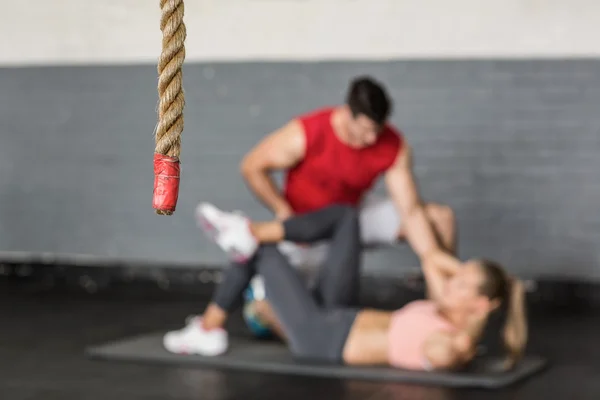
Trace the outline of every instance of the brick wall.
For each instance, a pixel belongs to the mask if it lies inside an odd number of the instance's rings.
[[[90,254],[106,257],[146,259],[187,263],[223,263],[225,257],[196,231],[192,215],[194,204],[201,199],[213,201],[227,208],[239,208],[258,218],[268,215],[249,194],[236,171],[241,155],[264,135],[298,113],[341,100],[349,78],[356,74],[371,73],[388,84],[397,104],[393,121],[405,132],[416,153],[416,170],[424,197],[449,204],[456,210],[460,225],[460,252],[463,257],[484,255],[504,262],[521,275],[571,275],[593,279],[600,278],[600,214],[597,207],[600,196],[600,112],[600,63],[596,60],[480,61],[431,61],[394,62],[189,64],[184,70],[187,105],[182,159],[183,174],[179,209],[174,217],[156,217],[151,210],[153,133],[156,117],[156,74],[154,66],[0,69],[0,203],[0,250]],[[402,273],[416,261],[405,245],[368,255],[365,268],[372,274]]]

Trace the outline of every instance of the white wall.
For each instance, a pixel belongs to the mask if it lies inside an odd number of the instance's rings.
[[[187,48],[188,60],[279,60],[419,58],[484,57],[531,57],[600,56],[600,0],[288,0],[186,0]],[[160,49],[159,0],[3,0],[0,28],[0,64],[100,63],[155,62]]]

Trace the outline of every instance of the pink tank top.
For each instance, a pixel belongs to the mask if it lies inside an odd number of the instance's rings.
[[[437,307],[434,302],[428,300],[412,301],[402,308],[394,312],[391,322],[389,332],[389,362],[392,367],[416,370],[423,370],[428,368],[428,364],[424,356],[423,351],[424,342],[432,333],[442,331],[451,331],[455,328],[438,313]]]

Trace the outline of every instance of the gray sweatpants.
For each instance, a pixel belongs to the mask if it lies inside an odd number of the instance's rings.
[[[226,273],[222,282],[216,290],[213,301],[222,308],[230,312],[236,308],[243,292],[254,275],[258,273],[264,278],[266,295],[281,325],[294,355],[300,358],[333,362],[341,362],[342,351],[348,334],[358,310],[350,307],[357,306],[358,301],[360,265],[362,256],[358,215],[355,209],[347,206],[331,206],[322,210],[291,218],[284,222],[285,240],[309,243],[322,240],[330,240],[329,253],[320,269],[313,294],[308,289],[296,270],[274,244],[261,246],[252,260],[246,264],[231,266]]]

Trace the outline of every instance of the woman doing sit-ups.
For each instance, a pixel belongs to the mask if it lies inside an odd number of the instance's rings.
[[[311,293],[290,264],[273,243],[283,240],[310,242],[327,239],[331,241],[329,255],[322,268],[357,270],[361,257],[357,215],[353,207],[333,206],[315,213],[329,213],[330,218],[317,218],[313,215],[295,216],[283,222],[253,222],[222,224],[214,223],[225,213],[206,203],[200,208],[206,229],[221,248],[235,257],[250,256],[252,261],[236,265],[232,268],[253,268],[252,274],[259,274],[263,277],[268,301],[275,314],[290,350],[296,357],[328,362],[340,362],[350,365],[390,365],[394,367],[410,369],[456,369],[468,363],[476,354],[476,347],[490,314],[507,302],[507,316],[504,331],[504,340],[508,354],[507,367],[512,367],[522,355],[527,339],[527,325],[524,307],[523,285],[517,280],[510,278],[498,264],[484,260],[473,260],[463,263],[434,245],[420,257],[430,299],[414,301],[393,312],[370,309],[360,309],[341,306],[324,307]],[[307,231],[306,223],[310,220],[311,225]],[[315,225],[315,221],[322,221],[321,226]]]

